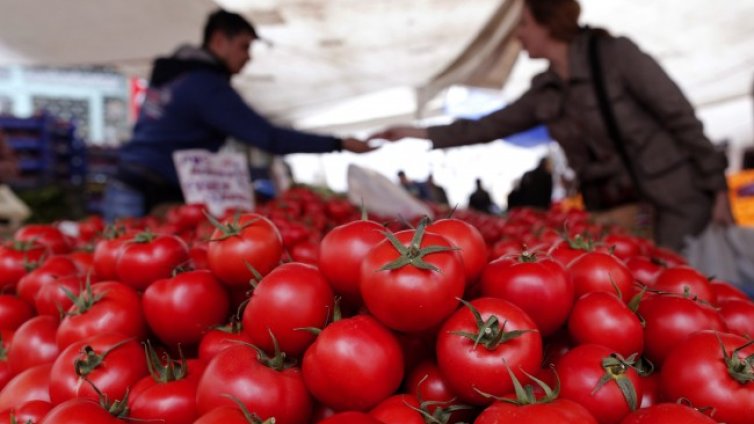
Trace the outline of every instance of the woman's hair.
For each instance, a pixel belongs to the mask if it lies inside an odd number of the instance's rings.
[[[535,20],[540,24],[548,28],[552,37],[558,40],[568,42],[572,41],[579,33],[581,29],[578,23],[581,7],[577,0],[525,0],[525,3]]]

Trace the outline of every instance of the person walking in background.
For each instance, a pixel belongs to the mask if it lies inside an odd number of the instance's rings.
[[[544,156],[539,162],[537,167],[524,173],[520,180],[512,192],[513,196],[508,195],[508,209],[517,206],[527,206],[539,209],[546,210],[550,208],[552,197],[553,184],[550,160]]]
[[[399,184],[410,194],[415,197],[422,200],[427,200],[428,198],[427,192],[426,188],[414,181],[409,179],[403,170],[399,170],[397,174],[399,180]]]
[[[470,208],[485,213],[495,213],[495,206],[489,193],[482,186],[482,182],[480,178],[475,179],[476,188],[475,191],[470,195],[468,203]]]
[[[678,250],[682,249],[686,237],[698,234],[711,222],[727,225],[732,221],[725,177],[727,161],[704,134],[702,125],[688,100],[659,64],[628,38],[612,36],[604,30],[579,26],[580,4],[575,0],[526,0],[516,35],[531,58],[543,58],[549,61],[549,69],[534,77],[528,91],[508,106],[476,120],[460,119],[450,124],[430,127],[398,126],[378,132],[370,137],[393,141],[408,137],[430,139],[435,149],[486,142],[518,133],[542,124],[565,151],[569,165],[576,173],[587,209],[599,216],[629,221],[636,213],[612,213],[622,211],[637,211],[637,202],[646,202],[654,208],[654,237],[658,244]]]
[[[448,205],[448,201],[447,194],[445,190],[442,186],[437,185],[434,180],[433,174],[430,173],[425,183],[426,188],[429,196],[429,200],[438,204],[444,205]]]
[[[321,153],[345,150],[360,153],[373,149],[361,140],[306,133],[274,125],[250,107],[231,85],[231,77],[239,73],[250,60],[250,46],[259,38],[254,27],[240,15],[219,9],[207,17],[201,47],[185,45],[178,48],[172,56],[157,59],[154,64],[144,102],[130,141],[120,149],[117,173],[106,189],[105,214],[108,220],[124,216],[139,216],[147,213],[158,203],[182,201],[182,194],[172,156],[175,151],[189,149],[205,149],[215,152],[231,137],[274,154],[301,153]]]

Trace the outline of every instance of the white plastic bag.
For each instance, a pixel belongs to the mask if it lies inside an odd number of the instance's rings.
[[[13,192],[7,185],[2,184],[0,187],[0,218],[7,220],[10,223],[11,227],[17,227],[32,214],[28,206],[20,199]]]
[[[754,228],[735,226],[725,227],[711,223],[699,236],[689,239],[684,254],[690,265],[696,268],[705,274],[739,285],[754,286]]]
[[[367,211],[383,216],[400,217],[408,219],[424,215],[432,217],[431,209],[423,203],[415,198],[401,187],[378,172],[350,164],[347,171],[348,189],[348,197],[351,202],[358,205],[363,203]]]

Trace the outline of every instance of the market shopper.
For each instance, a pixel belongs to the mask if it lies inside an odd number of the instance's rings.
[[[6,140],[4,134],[0,131],[0,184],[7,182],[18,174],[18,161],[12,149]]]
[[[365,143],[353,138],[340,139],[335,137],[311,134],[276,126],[252,109],[232,87],[230,81],[232,76],[239,73],[250,59],[250,46],[259,38],[253,25],[237,14],[219,10],[209,15],[205,25],[201,47],[181,45],[171,57],[157,59],[154,63],[146,96],[131,139],[119,151],[119,162],[116,176],[107,188],[105,214],[109,220],[124,216],[139,216],[149,212],[156,204],[182,201],[182,195],[172,157],[173,151],[199,148],[217,152],[228,136],[275,154],[297,153],[320,153],[344,150],[361,153],[372,149]]]
[[[727,165],[725,155],[717,150],[705,135],[692,106],[681,91],[654,59],[642,51],[628,38],[611,36],[604,30],[579,26],[580,4],[575,0],[526,0],[523,14],[517,29],[517,36],[530,57],[548,59],[550,66],[546,71],[534,77],[528,91],[511,104],[476,121],[461,119],[447,125],[424,128],[409,126],[392,127],[371,136],[392,141],[408,137],[430,139],[435,149],[486,142],[521,132],[541,124],[546,125],[551,135],[564,149],[570,166],[576,171],[587,208],[598,215],[627,216],[619,210],[635,210],[637,201],[653,205],[655,237],[658,244],[676,249],[682,248],[686,236],[700,233],[710,221],[726,225],[731,222],[724,171]]]

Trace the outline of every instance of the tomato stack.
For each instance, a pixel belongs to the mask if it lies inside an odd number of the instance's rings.
[[[0,246],[0,423],[65,423],[152,422],[175,423],[450,423],[586,423],[617,424],[753,422],[754,405],[754,304],[740,289],[697,272],[678,255],[617,228],[595,224],[584,211],[518,209],[503,217],[459,210],[449,218],[400,220],[364,215],[340,196],[327,197],[299,186],[250,213],[230,213],[222,217],[209,217],[198,204],[172,207],[165,216],[123,220],[108,229],[97,216],[78,222],[78,235],[65,234],[55,225],[26,225]],[[442,208],[433,205],[437,216],[448,216]]]

